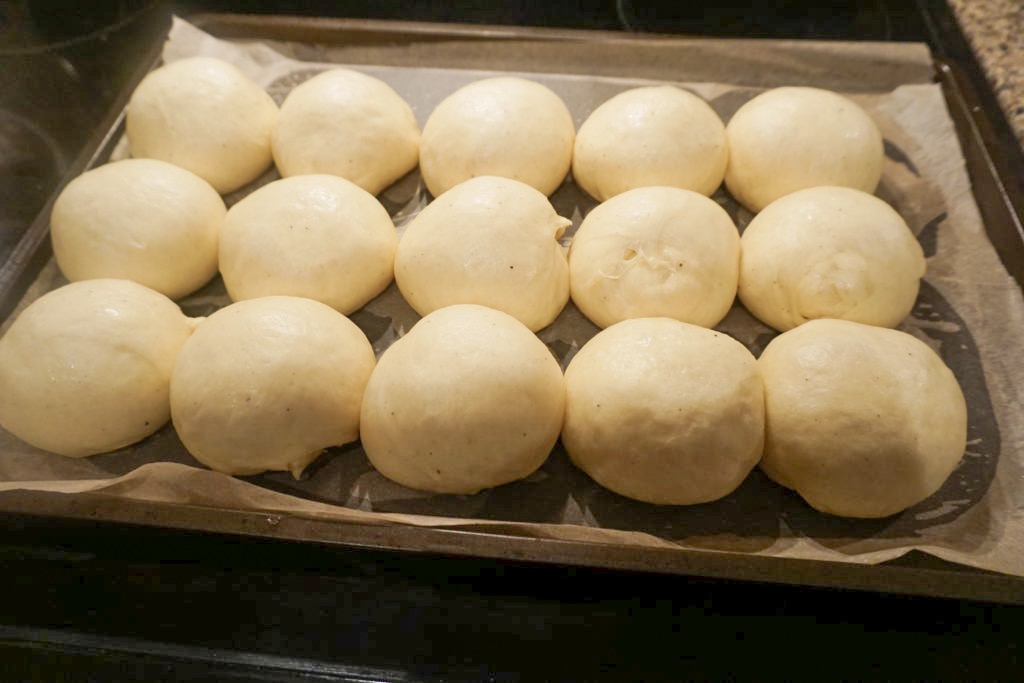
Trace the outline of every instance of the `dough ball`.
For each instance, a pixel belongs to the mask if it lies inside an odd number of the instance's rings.
[[[221,237],[220,269],[229,294],[234,301],[272,295],[302,296],[320,301],[346,314],[359,309],[387,287],[393,276],[393,263],[398,237],[388,213],[376,198],[355,184],[337,176],[307,175],[278,180],[260,188],[233,206],[228,212]]]
[[[55,258],[63,274],[71,281],[99,278],[116,278],[133,280],[174,299],[182,297],[201,287],[216,274],[218,265],[218,239],[226,210],[221,197],[206,181],[178,166],[153,159],[130,159],[104,165],[80,175],[69,183],[56,199],[51,216],[51,234]]]
[[[756,213],[778,198],[801,189],[822,185],[845,186],[872,193],[880,181],[884,159],[883,139],[877,126],[868,114],[854,102],[834,92],[809,87],[782,87],[764,92],[743,105],[734,115],[727,126],[730,156],[725,182],[730,193],[748,209]]]
[[[368,384],[362,409],[362,444],[370,461],[382,475],[411,488],[441,493],[469,494],[524,478],[541,466],[556,442],[563,419],[565,395],[563,377],[557,361],[541,341],[513,317],[493,309],[469,304],[448,307],[427,315],[384,353]]]
[[[251,475],[270,470],[292,472],[295,477],[326,448],[358,439],[359,413],[364,389],[375,362],[373,349],[362,331],[346,317],[320,302],[297,297],[271,296],[232,304],[215,312],[201,324],[182,350],[171,377],[171,414],[174,427],[189,453],[212,469],[234,475]]]
[[[395,259],[395,280],[404,298],[421,315],[452,304],[475,303],[506,311],[535,332],[551,323],[564,307],[569,298],[569,274],[566,254],[558,239],[572,222],[557,215],[545,196],[530,186],[511,179],[483,176],[464,182],[435,199],[410,223],[400,241]]]
[[[716,500],[735,490],[761,458],[764,437],[763,384],[754,358],[743,345],[723,333],[667,318],[644,318],[624,321],[599,332],[574,356],[566,371],[567,405],[562,441],[573,462],[601,485],[624,496],[650,503],[684,505]]]
[[[346,69],[333,69],[314,76],[292,90],[283,103],[279,121],[273,132],[273,157],[281,175],[328,174],[343,177],[375,195],[416,167],[419,153],[420,129],[411,108],[392,88],[382,81],[359,72]]]
[[[816,187],[792,193],[770,204],[748,224],[742,238],[742,257],[738,295],[747,309],[765,324],[784,331],[816,318],[839,318],[893,328],[909,314],[915,302],[926,266],[922,247],[898,213],[880,199],[861,191],[842,187]]]
[[[194,57],[166,64],[147,75],[135,90],[128,105],[126,129],[132,156],[163,160],[185,168],[207,181],[221,194],[232,191],[259,177],[271,165],[270,135],[278,116],[278,108],[272,99],[261,87],[232,65],[214,58]]]
[[[604,327],[629,318],[668,317],[706,327],[713,327],[728,313],[736,294],[740,254],[740,236],[730,217],[717,203],[699,193],[672,187],[648,187],[626,191],[599,205],[589,213],[574,236],[569,254],[571,297],[581,311],[597,325]]]
[[[967,416],[965,400],[953,373],[927,345],[904,332],[847,321],[826,319],[811,321],[773,339],[758,361],[765,381],[767,438],[762,470],[775,481],[798,492],[814,509],[846,517],[877,518],[898,513],[935,493],[958,465],[966,445]]]
[[[572,116],[563,101],[547,87],[533,81],[514,77],[498,77],[473,82],[452,93],[436,107],[424,127],[420,159],[421,172],[428,190],[436,197],[470,178],[489,175],[516,179],[529,185],[546,195],[552,194],[564,180],[570,168],[575,130]]]
[[[169,382],[174,361],[197,321],[186,317],[169,298],[132,281],[115,279],[95,279],[72,283],[47,293],[25,308],[0,340],[0,426],[37,448],[72,457],[82,457],[126,447],[156,432],[169,419]]]
[[[614,96],[595,109],[581,126],[576,139],[572,166],[573,178],[587,193],[602,201],[631,189],[648,186],[673,186],[711,196],[721,183],[726,170],[729,154],[724,125],[712,108],[699,97],[674,86],[653,86],[631,89]]]

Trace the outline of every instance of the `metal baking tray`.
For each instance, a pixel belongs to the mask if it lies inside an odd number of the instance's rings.
[[[890,563],[870,565],[667,548],[649,548],[543,539],[465,529],[366,525],[197,506],[120,500],[97,494],[68,495],[15,490],[0,497],[0,513],[69,520],[87,520],[407,552],[479,557],[810,586],[821,586],[1024,604],[1024,579],[940,561],[916,552]],[[432,66],[464,67],[503,70],[525,70],[524,46],[545,44],[552,55],[558,55],[558,44],[572,43],[576,49],[566,51],[566,60],[549,64],[550,71],[578,72],[599,59],[601,75],[630,75],[653,79],[680,80],[673,72],[673,51],[693,49],[691,41],[659,36],[580,31],[235,15],[198,15],[188,19],[207,32],[228,39],[269,40],[301,46],[302,58],[315,59],[325,47],[343,45],[363,49],[369,60],[377,53],[411,66],[433,55]],[[1020,188],[1003,180],[992,157],[999,153],[989,140],[973,87],[954,64],[935,61],[935,77],[942,85],[960,140],[977,201],[989,236],[1014,279],[1024,284],[1024,231],[1020,221]],[[0,269],[0,320],[5,319],[51,255],[48,228],[52,198]],[[108,159],[123,130],[123,109],[135,84],[157,63],[161,46],[156,44],[109,116],[72,167],[64,181]],[[612,40],[616,50],[636,50],[646,54],[642,73],[628,72],[612,57],[602,54]],[[770,85],[763,74],[752,76],[755,84]],[[853,73],[843,76],[854,84],[860,76]]]

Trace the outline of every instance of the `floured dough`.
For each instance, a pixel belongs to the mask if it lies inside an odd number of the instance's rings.
[[[814,318],[839,318],[893,328],[909,314],[915,302],[926,265],[922,248],[900,215],[886,203],[870,194],[844,187],[814,187],[782,197],[765,208],[748,224],[742,238],[742,259],[738,295],[747,309],[764,323],[784,331]]]
[[[535,331],[551,323],[566,304],[569,296],[569,274],[565,250],[557,240],[572,221],[557,215],[545,196],[530,186],[512,179],[483,176],[466,181],[434,200],[410,223],[400,241],[395,260],[396,283],[407,302],[422,315],[451,304],[474,303],[489,306],[509,313]]]
[[[135,90],[128,105],[126,131],[132,155],[136,157],[160,159],[180,166],[205,179],[220,193],[231,192],[256,178],[271,165],[271,132],[278,116],[278,107],[266,92],[233,65],[213,58],[193,57],[166,64],[147,75]]]
[[[571,459],[601,485],[625,496],[650,503],[685,505],[717,500],[735,490],[761,458],[764,435],[763,385],[754,357],[743,345],[725,334],[663,317],[626,320],[598,333],[574,356],[566,371],[567,406],[562,441]]]
[[[571,293],[574,303],[595,324],[604,327],[628,318],[669,317],[707,327],[716,325],[729,311],[736,294],[740,256],[740,236],[730,217],[717,203],[699,193],[672,187],[649,187],[629,190],[610,199],[591,210],[575,234],[569,254]]]
[[[804,188],[825,185],[852,187],[872,194],[880,181],[884,159],[883,139],[877,125],[863,109],[851,100],[831,91],[806,87],[782,87],[764,92],[746,103],[734,114],[727,126],[730,156],[725,182],[730,194],[751,211],[759,211],[778,198]]]
[[[383,354],[369,382],[362,408],[361,436],[366,455],[382,475],[411,488],[442,493],[469,494],[526,477],[542,465],[557,439],[563,418],[565,393],[562,372],[548,348],[522,324],[503,312],[477,305],[456,305],[436,311],[422,319]]]
[[[69,457],[81,457],[114,450],[134,443],[157,431],[169,419],[169,381],[174,361],[197,321],[186,317],[170,298],[134,282],[117,279],[95,279],[72,283],[52,291],[30,304],[15,320],[0,341],[0,425],[33,446]]]
[[[226,210],[222,199],[208,183],[192,173],[170,163],[149,159],[130,159],[104,165],[85,173],[71,181],[58,196],[51,215],[51,234],[55,258],[63,274],[72,281],[96,278],[119,278],[133,280],[176,299],[195,291],[217,274],[218,240]]]
[[[291,471],[295,477],[326,448],[357,440],[362,395],[375,362],[373,349],[362,331],[346,317],[322,303],[299,297],[272,296],[235,303],[215,312],[201,324],[180,354],[171,379],[171,413],[173,424],[186,449],[199,461],[215,470],[235,475],[249,475],[271,470]]]
[[[966,444],[967,415],[964,397],[954,375],[930,347],[904,332],[847,321],[824,319],[809,322],[773,339],[758,361],[765,381],[767,438],[762,468],[774,481],[797,491],[814,509],[846,517],[877,518],[895,514],[929,497],[942,485],[959,463]]]
[[[552,194],[564,180],[570,168],[575,130],[571,114],[562,100],[547,87],[530,80],[514,77],[499,77],[475,81],[452,93],[437,106],[424,126],[420,160],[422,176],[429,191],[436,197],[469,178],[488,175],[512,178],[528,184],[546,195]]]
[[[355,311],[386,288],[393,278],[393,263],[398,237],[387,211],[374,196],[344,178],[325,175],[306,175],[278,180],[260,188],[233,206],[228,213],[221,238],[220,269],[229,294],[234,301],[272,295],[303,296],[320,301],[345,314]]]
[[[724,124],[712,108],[699,97],[677,87],[664,85],[636,88],[618,94],[597,107],[581,126],[576,138],[572,167],[573,178],[587,193],[602,201],[633,188],[648,186],[669,186],[692,190],[710,196],[722,182],[729,156]]]
[[[320,73],[293,89],[282,104],[280,118],[273,132],[273,156],[278,169],[283,177],[307,174],[330,174],[348,179],[372,194],[377,194],[417,166],[421,131],[409,104],[383,81],[356,71],[339,68]]]

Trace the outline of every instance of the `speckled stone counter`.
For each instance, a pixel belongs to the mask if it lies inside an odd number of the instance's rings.
[[[1024,0],[948,0],[986,75],[1019,141],[1024,147]]]

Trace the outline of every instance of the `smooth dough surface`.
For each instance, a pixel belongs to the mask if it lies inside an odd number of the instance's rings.
[[[395,280],[404,298],[421,316],[452,304],[473,303],[492,307],[511,314],[535,332],[551,323],[567,303],[569,296],[569,272],[566,254],[558,239],[572,222],[558,215],[544,195],[526,184],[506,178],[482,176],[464,182],[435,199],[410,223],[400,241],[395,259]]]
[[[69,183],[56,199],[51,216],[51,234],[55,258],[63,274],[71,281],[99,278],[130,279],[176,299],[195,291],[216,275],[218,264],[218,240],[226,209],[222,199],[209,183],[179,166],[153,159],[129,159],[104,165],[80,175]]]
[[[893,328],[907,316],[914,306],[926,265],[922,247],[899,214],[881,199],[855,189],[828,186],[805,189],[778,199],[759,213],[747,226],[742,237],[742,259],[739,282],[739,299],[756,318],[776,329],[786,330],[817,318],[838,318]]]
[[[375,468],[386,477],[410,488],[442,493],[469,494],[526,477],[542,465],[557,440],[564,413],[565,392],[562,371],[547,347],[521,323],[505,313],[481,306],[468,304],[446,307],[425,317],[383,353],[368,385],[362,409],[361,428],[362,445]]]
[[[373,349],[362,331],[349,319],[324,304],[300,297],[273,296],[239,302],[218,310],[204,321],[182,350],[171,377],[171,415],[174,426],[188,452],[211,469],[235,475],[249,475],[269,471],[290,471],[295,477],[327,447],[345,444],[358,439],[359,412],[365,386],[375,363]]]
[[[95,279],[72,283],[44,295],[24,309],[0,340],[0,426],[37,448],[72,457],[82,457],[126,447],[156,432],[169,418],[169,381],[175,359],[197,322],[185,316],[173,301],[159,293],[134,282],[118,279]]]
[[[760,460],[764,439],[764,410],[762,381],[753,355],[741,344],[725,334],[665,317],[624,320],[596,334],[573,358],[566,371],[567,405],[562,441],[573,462],[603,486],[625,496],[650,503],[683,505],[713,501],[734,491]]]
[[[552,194],[560,185],[570,169],[575,131],[572,116],[561,98],[544,85],[518,77],[499,77],[475,81],[453,92],[435,108],[424,127],[420,159],[421,172],[428,190],[436,197],[468,179],[478,176],[498,176],[516,179],[529,185],[546,195]]]
[[[353,183],[337,176],[309,175],[282,179],[263,186],[236,204],[228,211],[220,241],[220,270],[229,294],[234,301],[272,295],[302,296],[320,301],[346,315],[357,310],[386,288],[393,278],[393,263],[398,237],[388,212],[375,197]]]
[[[740,236],[730,217],[717,203],[699,193],[672,187],[648,187],[626,191],[595,207],[586,217],[574,236],[569,255],[571,297],[580,310],[600,328],[629,318],[668,317],[706,327],[713,327],[729,312],[736,294],[740,256]]]
[[[257,178],[271,165],[271,133],[278,116],[278,107],[264,90],[233,65],[213,58],[193,57],[172,62],[155,70],[145,77],[131,97],[126,118],[126,130],[132,156],[159,159],[182,167],[203,178],[222,194],[235,190]]]
[[[293,89],[282,104],[280,118],[273,132],[273,157],[279,171],[283,177],[311,174],[329,174],[346,178],[375,195],[416,167],[419,154],[420,130],[410,105],[388,85],[379,79],[348,69],[333,69],[316,75]]]
[[[935,352],[921,341],[904,332],[847,321],[825,319],[812,321],[775,337],[758,360],[765,381],[767,440],[761,467],[771,479],[798,492],[814,509],[845,517],[876,518],[893,515],[924,500],[938,490],[960,462],[966,443],[967,417],[965,400],[955,377]]]
[[[730,157],[725,182],[730,193],[748,209],[756,213],[778,198],[804,188],[823,185],[842,186],[873,193],[881,178],[884,160],[883,139],[877,125],[861,107],[848,98],[827,90],[805,87],[781,87],[764,92],[744,104],[731,118],[726,128],[730,150]]]
[[[711,196],[722,182],[730,155],[724,124],[712,108],[698,96],[674,86],[651,86],[628,90],[613,97],[596,108],[581,126],[576,137],[572,166],[573,178],[587,193],[602,201],[631,189],[648,186],[673,186]]]

